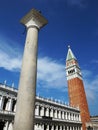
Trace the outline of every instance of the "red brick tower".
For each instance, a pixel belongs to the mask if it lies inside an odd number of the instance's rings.
[[[76,58],[73,53],[69,45],[66,61],[66,71],[68,86],[69,99],[70,105],[75,107],[79,107],[80,111],[81,118],[82,124],[82,129],[85,130],[86,130],[86,126],[85,123],[89,121],[90,121],[90,116],[88,106],[85,92],[83,82],[80,68]]]

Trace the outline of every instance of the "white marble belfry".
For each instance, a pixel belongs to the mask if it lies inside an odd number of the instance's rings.
[[[47,24],[47,20],[42,16],[40,12],[34,9],[33,8],[30,12],[21,19],[21,23],[26,26],[27,30],[27,34],[25,46],[23,58],[21,72],[19,86],[19,88],[17,100],[17,106],[15,118],[14,125],[14,130],[34,130],[34,117],[35,111],[34,113],[35,105],[35,100],[36,88],[36,84],[37,66],[37,46],[38,36],[38,32],[40,28]]]

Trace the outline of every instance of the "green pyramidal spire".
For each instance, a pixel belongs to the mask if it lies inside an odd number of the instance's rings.
[[[77,60],[72,51],[69,45],[68,47],[68,51],[66,61],[73,59]]]

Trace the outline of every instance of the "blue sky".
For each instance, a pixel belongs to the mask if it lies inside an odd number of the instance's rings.
[[[8,0],[10,1],[3,0],[0,4],[0,82],[3,83],[5,79],[10,87],[14,81],[15,88],[17,88],[19,80],[20,71],[23,52],[26,34],[24,26],[20,24],[20,20],[30,9],[35,8],[41,10],[42,14],[48,19],[48,23],[45,27],[41,29],[39,33],[38,46],[38,61],[37,84],[37,88],[36,93],[43,97],[51,98],[62,101],[68,103],[68,93],[66,77],[65,70],[65,61],[68,49],[67,45],[70,45],[73,52],[77,58],[82,71],[83,78],[88,102],[91,115],[98,115],[98,69],[97,70],[98,62],[98,5],[98,0],[91,1],[93,0],[33,0],[16,0],[18,1]]]

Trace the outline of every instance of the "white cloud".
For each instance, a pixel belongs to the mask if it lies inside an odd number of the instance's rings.
[[[82,70],[82,74],[84,78],[84,79],[89,77],[92,76],[92,72],[88,70]]]
[[[86,92],[87,97],[88,101],[92,101],[96,98],[95,97],[94,91],[92,91],[92,85],[91,84],[93,83],[89,82],[86,78],[86,80],[84,79],[85,92]]]
[[[0,36],[0,67],[10,71],[14,71],[12,72],[16,71],[20,71],[21,62],[22,54],[21,55],[19,47],[15,47],[19,45],[14,42],[14,44],[11,40],[3,38],[4,37],[1,38]]]
[[[59,89],[57,88],[61,89],[61,87],[64,91],[66,85],[65,70],[65,66],[61,64],[56,61],[49,58],[50,57],[45,57],[43,58],[39,58],[38,63],[38,85],[42,84],[44,86],[42,87],[51,88],[55,88]]]
[[[43,58],[39,58],[38,61],[38,70],[37,74],[38,80],[38,85],[42,84],[42,87],[51,88],[64,88],[66,84],[65,77],[65,66],[64,66],[56,61],[51,59],[48,57],[41,57]],[[14,72],[18,71],[18,72],[20,71],[21,63],[21,58],[19,57],[13,57],[12,59],[11,55],[5,53],[0,50],[0,60],[1,62],[0,67],[1,67],[7,70]]]
[[[42,57],[38,59],[38,70],[37,74],[38,80],[38,86],[40,86],[40,83],[42,87],[51,88],[64,88],[61,90],[65,90],[65,86],[67,86],[66,84],[65,69],[65,65],[63,65],[60,63],[48,57]],[[0,45],[0,67],[13,72],[19,72],[20,70],[22,60],[22,56],[21,52],[22,53],[19,48],[20,48],[17,43],[13,43],[12,41],[12,45],[9,39],[5,41],[3,38]],[[17,45],[17,48],[14,46]]]
[[[86,93],[88,101],[91,103],[93,103],[94,99],[95,101],[97,96],[96,92],[98,92],[98,75],[94,75],[91,71],[87,70],[83,70],[83,73],[84,79],[83,79]]]
[[[20,70],[21,62],[21,58],[20,57],[14,58],[16,57],[12,58],[13,57],[1,51],[0,52],[0,62],[1,60],[0,67],[1,67],[7,70],[12,71],[19,71]]]

